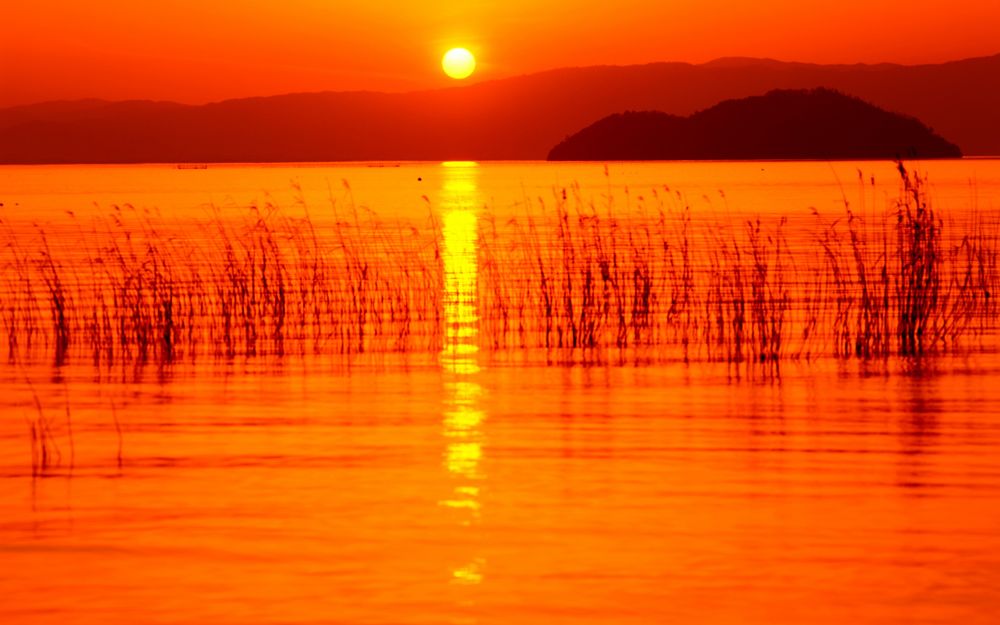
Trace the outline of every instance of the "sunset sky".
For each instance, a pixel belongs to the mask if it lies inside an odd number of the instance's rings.
[[[157,4],[127,0],[37,0],[23,3],[6,2],[1,12],[4,33],[0,40],[0,105],[90,97],[111,99],[150,98],[196,103],[234,97],[320,90],[410,90],[454,85],[440,70],[439,57],[451,46],[466,46],[478,56],[478,72],[469,80],[484,80],[567,66],[675,61],[702,62],[725,56],[749,56],[822,63],[887,62],[914,63],[935,62],[1000,53],[1000,3],[995,0],[841,0],[825,4],[794,0],[712,0],[448,1],[245,0],[239,3],[216,0],[166,0]]]

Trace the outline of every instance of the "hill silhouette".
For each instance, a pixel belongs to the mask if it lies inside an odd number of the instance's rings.
[[[775,89],[833,88],[889,110],[915,116],[958,144],[966,155],[1000,155],[1000,80],[1000,55],[934,65],[817,65],[748,59],[725,59],[701,65],[673,63],[564,69],[446,89],[398,94],[359,92],[329,92],[230,100],[203,105],[140,101],[110,102],[95,100],[22,106],[0,110],[0,163],[248,162],[371,160],[544,159],[554,144],[593,121],[624,110],[657,110],[685,116],[726,99],[759,95]]]
[[[552,149],[548,160],[622,160],[807,159],[953,158],[962,156],[959,148],[937,135],[916,119],[888,112],[856,98],[828,89],[809,90],[774,90],[762,96],[726,101],[687,117],[681,117],[660,112],[627,112],[606,117],[567,138]]]

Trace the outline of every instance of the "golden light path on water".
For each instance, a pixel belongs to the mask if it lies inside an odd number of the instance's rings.
[[[444,346],[440,358],[445,383],[443,425],[445,444],[443,463],[452,480],[452,491],[440,504],[457,512],[459,525],[469,530],[480,521],[481,510],[480,491],[483,438],[481,427],[485,417],[479,401],[484,390],[477,380],[480,369],[478,361],[478,323],[477,300],[478,279],[477,250],[477,211],[479,207],[477,180],[478,166],[473,162],[449,162],[441,164],[443,180],[439,199],[442,218],[443,258],[445,284],[443,299],[446,328]],[[474,555],[469,560],[456,564],[452,570],[452,581],[458,584],[477,584],[483,581],[485,560]]]

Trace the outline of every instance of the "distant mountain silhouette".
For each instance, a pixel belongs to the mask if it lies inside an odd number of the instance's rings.
[[[446,89],[398,94],[359,92],[300,94],[233,100],[198,106],[142,101],[112,103],[94,100],[22,106],[0,110],[0,163],[238,162],[372,160],[543,159],[555,143],[595,120],[626,110],[657,110],[685,116],[726,99],[759,95],[775,89],[833,88],[892,111],[917,117],[973,155],[1000,155],[1000,55],[996,56],[934,65],[815,65],[751,59],[724,59],[701,65],[670,63],[616,67],[610,66],[564,69]]]
[[[685,118],[660,112],[627,112],[606,117],[567,138],[552,149],[549,160],[648,160],[771,159],[950,158],[962,156],[959,148],[934,133],[916,119],[884,111],[859,99],[826,89],[809,90],[774,90],[762,96],[726,101]]]

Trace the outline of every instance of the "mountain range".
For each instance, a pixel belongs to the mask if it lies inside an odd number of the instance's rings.
[[[442,89],[396,94],[368,92],[324,92],[229,100],[201,105],[145,101],[110,102],[98,100],[44,103],[0,109],[0,163],[259,162],[382,160],[466,160],[543,159],[562,139],[606,116],[628,110],[650,110],[686,116],[727,99],[759,95],[775,89],[831,88],[861,98],[886,110],[918,118],[969,155],[1000,155],[1000,55],[929,65],[820,65],[757,59],[728,58],[698,65],[679,63],[571,68]]]

